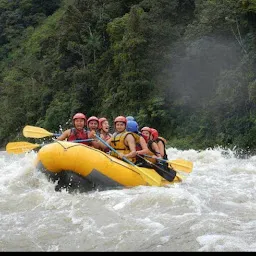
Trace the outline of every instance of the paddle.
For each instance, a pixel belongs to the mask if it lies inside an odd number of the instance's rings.
[[[176,170],[181,171],[188,173],[190,173],[192,171],[193,167],[193,162],[182,159],[170,160],[166,160],[161,158],[157,158],[158,161],[162,161],[168,163],[168,167],[172,168]],[[148,155],[144,155],[144,156],[149,158],[153,158],[152,156]]]
[[[27,142],[22,142],[23,141],[19,142],[9,142],[6,146],[6,151],[9,153],[19,154],[20,153],[24,153],[34,149],[42,146],[45,145],[44,143],[40,144],[35,144]],[[93,139],[86,139],[84,140],[79,140],[69,141],[72,142],[87,142],[95,140]]]
[[[40,147],[44,144],[34,144],[27,142],[9,142],[6,146],[6,151],[9,153],[19,154],[20,153],[24,153],[28,151],[32,150],[38,147]]]
[[[49,136],[59,136],[62,134],[58,134],[52,133],[44,129],[45,128],[38,127],[27,125],[23,128],[23,134],[25,137],[34,138],[43,138]]]
[[[169,171],[163,169],[157,165],[153,163],[141,156],[142,155],[137,154],[137,156],[150,165],[151,165],[156,172],[165,179],[171,182],[175,178],[176,174],[176,171],[172,170],[174,169],[169,169]]]
[[[158,175],[153,175],[148,173],[144,170],[143,169],[138,167],[132,162],[125,157],[121,158],[132,166],[134,167],[135,172],[136,172],[142,176],[142,177],[149,185],[154,186],[161,186],[161,177]],[[120,155],[118,151],[117,151],[113,148],[105,141],[99,136],[96,133],[95,135],[98,140],[99,140],[112,151],[118,155]]]

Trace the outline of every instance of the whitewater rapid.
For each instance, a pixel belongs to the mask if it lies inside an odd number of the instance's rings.
[[[192,149],[183,151],[175,148],[167,148],[169,160],[180,158],[194,162],[194,169],[190,174],[180,173],[184,179],[183,183],[174,184],[167,187],[148,187],[142,186],[128,189],[100,191],[81,193],[56,192],[53,184],[48,181],[45,176],[34,168],[34,162],[36,155],[34,151],[24,154],[8,154],[4,151],[0,152],[0,218],[0,251],[139,251],[196,251],[203,252],[216,251],[256,251],[256,156],[244,158],[238,158],[234,151],[217,148],[198,151]]]

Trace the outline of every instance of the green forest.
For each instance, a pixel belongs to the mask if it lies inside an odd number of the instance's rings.
[[[82,112],[88,116],[107,117],[112,125],[113,118],[120,115],[133,115],[140,127],[147,126],[156,128],[162,136],[168,140],[168,145],[183,149],[194,149],[198,150],[220,146],[227,148],[236,148],[252,152],[256,151],[256,0],[43,0],[0,0],[0,110],[0,146],[4,147],[9,141],[23,141],[22,129],[26,125],[30,125],[42,127],[52,132],[59,131],[60,124],[64,130],[72,125],[72,116],[77,112]]]

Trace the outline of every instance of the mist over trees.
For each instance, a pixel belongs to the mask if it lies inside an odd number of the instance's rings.
[[[71,125],[71,117],[77,112],[82,112],[89,116],[107,117],[111,121],[118,115],[133,115],[141,126],[150,126],[159,130],[160,134],[167,138],[170,145],[182,148],[202,149],[219,145],[244,149],[254,152],[256,145],[256,80],[255,76],[256,44],[256,0],[231,0],[227,1],[213,0],[78,0],[41,1],[37,0],[12,1],[0,0],[0,108],[2,112],[0,119],[0,145],[4,146],[8,141],[23,140],[22,131],[23,127],[28,124],[42,127],[53,132],[58,130],[60,124],[65,129]]]

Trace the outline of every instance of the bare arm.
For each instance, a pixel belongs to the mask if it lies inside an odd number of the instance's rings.
[[[108,148],[109,148],[109,147],[105,145],[105,144],[100,141],[98,141],[99,144],[101,149],[104,150]],[[111,138],[106,141],[105,142],[109,145],[110,145],[112,138]]]
[[[136,153],[142,155],[150,153],[149,152],[149,150],[147,144],[145,140],[141,135],[140,138],[140,144],[142,148],[142,149],[136,152]]]
[[[131,158],[136,156],[136,145],[134,137],[130,134],[128,134],[125,139],[125,142],[129,148],[130,151],[131,152],[125,155],[122,155],[127,158]]]
[[[110,147],[108,147],[103,143],[99,140],[95,141],[93,141],[93,146],[104,151],[106,149]],[[91,133],[88,137],[92,138],[96,138],[96,136],[94,135],[96,135],[95,131],[91,131]],[[109,146],[111,142],[111,138],[106,141],[106,142]],[[104,139],[100,136],[102,139],[102,140]]]
[[[152,145],[152,149],[159,154],[155,154],[156,157],[161,157],[160,153],[159,155],[160,151],[160,150],[156,142],[153,142]]]
[[[97,149],[101,149],[101,142],[97,140],[94,140],[90,142],[89,146],[91,146]],[[93,130],[91,131],[89,131],[88,134],[88,139],[95,139],[95,134],[97,133]]]
[[[159,151],[160,155],[158,155],[158,157],[162,157],[163,159],[164,155],[164,152],[165,148],[163,143],[164,142],[160,141],[157,143],[159,149],[158,153]]]
[[[69,129],[65,131],[58,137],[57,136],[57,140],[63,141],[64,140],[70,136],[71,130],[72,129]]]

